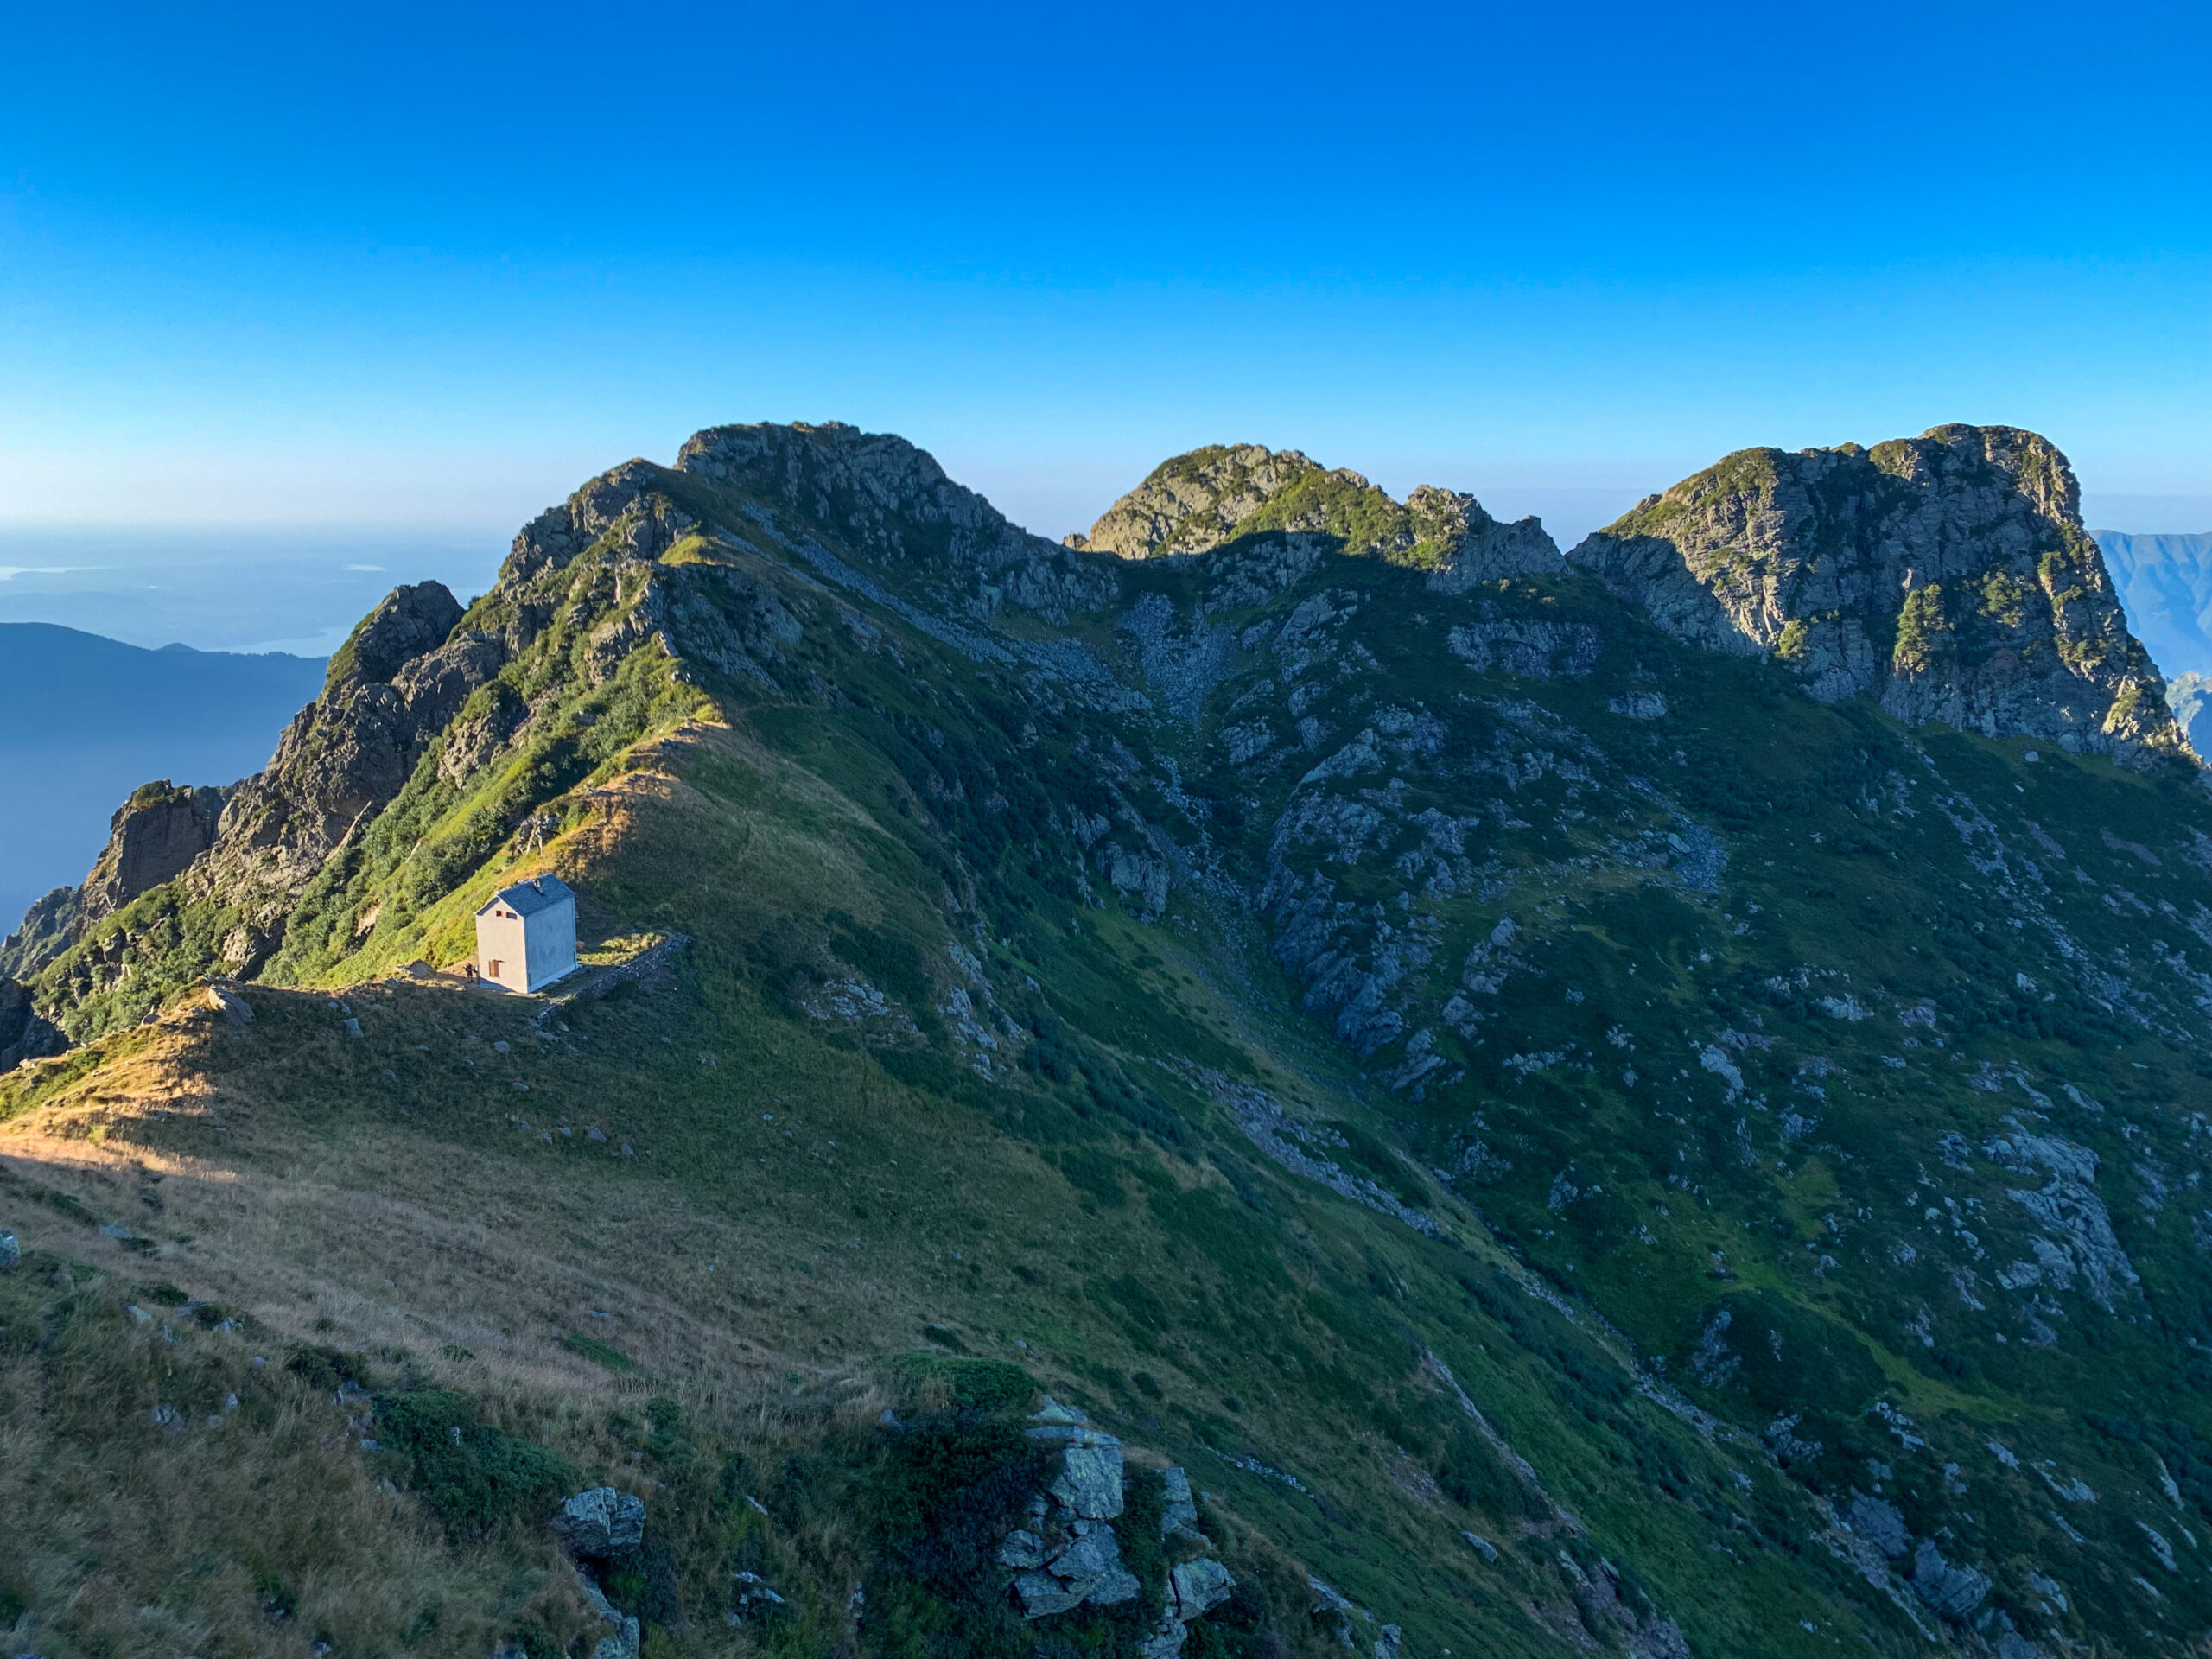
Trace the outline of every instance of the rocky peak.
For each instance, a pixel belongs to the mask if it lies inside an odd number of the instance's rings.
[[[588,481],[561,505],[539,514],[518,534],[498,580],[502,590],[517,590],[546,570],[558,570],[611,531],[620,531],[617,539],[624,552],[639,559],[654,560],[690,527],[692,520],[665,497],[661,489],[672,475],[669,469],[635,458]]]
[[[1429,568],[1440,591],[1462,591],[1479,582],[1510,575],[1557,574],[1562,569],[1557,548],[1535,518],[1502,526],[1470,495],[1422,485],[1401,504],[1356,471],[1325,468],[1302,453],[1249,445],[1206,447],[1166,461],[1099,518],[1089,535],[1067,537],[1068,546],[1132,559],[1205,552],[1242,537],[1269,532],[1330,538],[1344,551]]]
[[[709,428],[687,440],[677,461],[679,470],[792,508],[817,523],[832,524],[874,550],[989,569],[1052,556],[1058,550],[1010,523],[984,497],[950,480],[931,455],[896,435],[866,433],[840,422],[818,425],[760,423]]]
[[[142,894],[180,874],[214,843],[220,814],[232,788],[179,787],[163,780],[140,786],[111,817],[110,838],[81,887],[81,925],[95,922],[119,910]]]
[[[1089,535],[1067,537],[1067,545],[1129,558],[1206,551],[1250,529],[1325,529],[1325,512],[1312,499],[1285,512],[1268,514],[1266,510],[1301,483],[1316,480],[1354,494],[1375,491],[1364,478],[1350,471],[1328,472],[1298,450],[1274,452],[1256,444],[1207,446],[1164,461],[1097,519]],[[1309,497],[1327,493],[1308,489]]]
[[[2180,748],[2158,672],[2130,632],[2097,548],[2079,521],[2077,486],[2064,456],[2044,437],[2018,429],[1952,424],[1866,449],[1854,444],[1792,453],[1769,448],[1740,451],[1637,507],[1567,556],[1679,638],[1717,650],[1780,658],[1824,701],[1871,694],[1894,716],[1915,724],[1935,719],[1991,735],[2025,734],[2113,753]]]
[[[327,684],[333,691],[345,685],[389,683],[404,664],[442,645],[459,623],[463,610],[448,589],[436,581],[396,588],[355,629],[331,661]]]
[[[434,737],[477,687],[488,682],[508,660],[505,640],[455,632],[463,612],[442,583],[428,582],[396,589],[362,623],[334,660],[325,694],[293,719],[267,769],[234,786],[208,850],[211,875],[248,905],[257,931],[279,932],[285,907],[362,823],[398,793]]]

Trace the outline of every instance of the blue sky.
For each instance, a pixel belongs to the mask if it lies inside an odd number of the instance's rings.
[[[1162,456],[1210,440],[1291,445],[1398,488],[1438,481],[1575,531],[1735,447],[1876,441],[1955,418],[2036,426],[2072,454],[2096,518],[2136,530],[2212,529],[2212,186],[2204,9],[2181,5],[1221,7],[385,6],[352,9],[132,5],[20,11],[0,71],[0,568],[121,525],[162,558],[236,525],[359,563],[362,533],[481,565],[523,519],[600,468],[721,420],[839,418],[909,435],[1034,529],[1077,529]]]

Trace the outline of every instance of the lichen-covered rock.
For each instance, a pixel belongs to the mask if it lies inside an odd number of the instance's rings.
[[[605,1561],[636,1549],[643,1541],[646,1510],[642,1499],[607,1486],[580,1492],[568,1499],[552,1521],[553,1530],[567,1553],[578,1561]]]
[[[1171,1467],[1162,1472],[1160,1478],[1164,1501],[1160,1525],[1161,1536],[1198,1536],[1195,1529],[1198,1513],[1187,1473],[1181,1467]]]
[[[1742,451],[1643,503],[1569,552],[1568,560],[1643,607],[1670,634],[1717,651],[1778,657],[1826,702],[1870,693],[1894,716],[1915,725],[1936,719],[1988,735],[2029,734],[2123,756],[2183,750],[2158,671],[2130,632],[2097,546],[2080,522],[2077,486],[2064,456],[2044,437],[2013,428],[1952,425],[1866,449],[1853,444],[1791,454],[1770,448]]]
[[[1084,1440],[1068,1445],[1061,1470],[1048,1486],[1049,1492],[1073,1516],[1086,1519],[1109,1519],[1122,1514],[1124,1505],[1122,1449],[1118,1440],[1109,1436],[1083,1430]]]
[[[1170,1572],[1170,1591],[1176,1618],[1185,1622],[1199,1617],[1228,1599],[1236,1582],[1224,1564],[1209,1557],[1176,1565]]]

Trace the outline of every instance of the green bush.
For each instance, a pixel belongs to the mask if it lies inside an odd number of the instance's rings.
[[[526,1516],[548,1516],[579,1481],[575,1470],[557,1453],[480,1422],[474,1402],[457,1393],[428,1389],[377,1400],[377,1432],[387,1452],[407,1464],[406,1488],[417,1493],[455,1540],[482,1538]]]
[[[1038,1382],[1019,1365],[996,1359],[958,1357],[921,1351],[914,1351],[892,1357],[885,1363],[884,1370],[903,1401],[927,1401],[937,1395],[956,1410],[990,1413],[1024,1408],[1039,1390]]]

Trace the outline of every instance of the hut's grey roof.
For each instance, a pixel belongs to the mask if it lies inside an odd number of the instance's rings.
[[[550,908],[562,901],[573,897],[573,892],[556,876],[550,874],[499,891],[476,914],[480,916],[502,905],[524,918]]]

